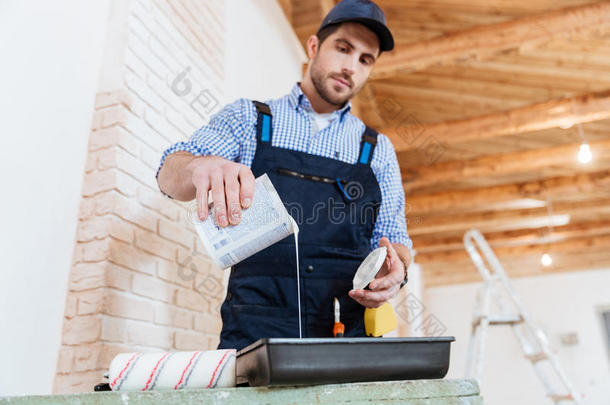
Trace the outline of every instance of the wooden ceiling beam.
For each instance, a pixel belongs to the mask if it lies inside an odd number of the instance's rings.
[[[580,253],[587,252],[591,253],[602,252],[610,253],[610,234],[590,237],[577,238],[556,242],[552,242],[540,245],[532,244],[534,245],[498,247],[494,249],[495,254],[500,258],[516,258],[521,256],[534,255],[538,255],[546,252],[550,254],[555,253],[564,253],[575,252]],[[416,261],[421,264],[434,262],[450,264],[451,263],[468,262],[470,259],[465,249],[430,253],[418,253],[416,256]]]
[[[436,219],[423,219],[416,225],[409,226],[409,233],[412,238],[416,239],[417,236],[422,235],[443,234],[450,233],[464,233],[468,230],[474,228],[481,230],[482,232],[516,230],[519,229],[537,229],[567,225],[570,221],[570,214],[554,214],[550,216],[545,213],[540,214],[536,212],[531,213],[524,213],[517,217],[499,217],[499,218],[483,216],[472,221],[466,219],[458,218],[457,219],[444,217]]]
[[[395,75],[399,73],[418,71],[434,65],[445,65],[472,58],[483,59],[504,51],[549,40],[559,35],[568,35],[579,30],[588,29],[610,22],[610,2],[602,2],[580,6],[561,9],[504,22],[467,29],[459,32],[436,38],[403,46],[383,56],[377,63],[371,77],[376,79]]]
[[[605,220],[570,223],[564,226],[554,227],[551,232],[544,228],[532,229],[521,229],[508,231],[486,232],[485,237],[492,248],[512,246],[534,245],[561,241],[574,238],[597,236],[605,234],[610,234],[610,218]],[[464,249],[463,240],[463,231],[449,236],[434,235],[421,235],[413,238],[414,246],[418,253],[434,253],[443,251]]]
[[[587,89],[600,90],[609,86],[610,78],[606,77],[607,70],[581,63],[577,64],[565,64],[558,65],[554,60],[546,58],[538,58],[526,56],[515,53],[497,55],[494,59],[485,61],[468,61],[463,65],[449,69],[458,68],[464,70],[475,69],[489,71],[492,76],[509,78],[514,77],[518,80],[533,76],[532,86],[556,85],[569,87],[588,82],[592,84]],[[599,88],[600,84],[604,87]]]
[[[488,210],[496,204],[503,204],[516,200],[540,199],[544,201],[548,197],[555,201],[578,200],[580,195],[594,194],[606,190],[610,190],[610,170],[572,176],[557,177],[529,182],[465,190],[453,191],[411,196],[407,193],[405,209],[407,216],[429,215],[435,213],[449,214],[463,212],[470,212]]]
[[[581,165],[576,158],[580,143],[575,143],[548,148],[531,150],[505,154],[486,156],[469,160],[460,160],[436,163],[430,166],[411,167],[402,171],[402,175],[406,193],[410,195],[414,193],[419,194],[435,187],[443,187],[450,188],[452,184],[464,179],[473,179],[489,177],[503,177],[507,178],[511,176],[539,171],[549,167],[556,166],[580,172],[592,171],[600,165]],[[595,156],[595,160],[603,162],[610,159],[610,138],[602,140],[588,142]]]
[[[374,93],[370,84],[366,84],[355,97],[351,99],[352,108],[355,110],[351,112],[360,118],[365,124],[375,128],[379,128],[387,125],[380,113],[379,107]]]
[[[400,83],[398,79],[393,81],[371,82],[376,94],[385,101],[388,100],[393,103],[402,104],[404,99],[408,99],[409,103],[413,101],[417,104],[419,100],[429,103],[453,103],[458,105],[442,106],[445,108],[449,107],[463,111],[462,116],[472,116],[473,113],[468,114],[469,107],[478,107],[486,112],[493,111],[502,111],[522,107],[528,101],[505,97],[503,98],[490,90],[486,95],[482,92],[477,93],[474,87],[468,91],[466,89],[458,90],[443,86],[435,87],[428,83],[421,85],[411,85]],[[394,122],[387,126],[393,127],[400,122]],[[543,100],[548,100],[547,96]]]
[[[564,272],[585,271],[610,267],[610,251],[600,251],[592,252],[588,251],[556,252],[552,253],[553,263],[549,268],[541,265],[540,258],[545,249],[541,248],[538,252],[520,256],[508,257],[499,257],[501,262],[508,276],[512,279],[523,277],[540,276],[560,273]],[[464,259],[463,261],[447,263],[443,262],[433,262],[421,264],[425,288],[462,283],[477,282],[483,281],[470,259]]]
[[[558,71],[556,66],[554,72],[545,71],[524,61],[520,64],[515,64],[512,71],[509,64],[500,64],[497,57],[495,60],[476,63],[470,62],[465,65],[448,67],[430,68],[424,72],[393,78],[392,81],[398,80],[403,81],[421,82],[420,86],[426,85],[429,78],[446,80],[446,88],[456,81],[464,86],[473,83],[478,83],[482,86],[488,85],[499,88],[509,87],[513,92],[523,90],[531,92],[546,91],[545,99],[562,97],[567,94],[577,94],[593,91],[601,91],[610,87],[610,78],[602,75],[593,75],[594,72],[581,70],[571,75],[564,70]],[[557,93],[561,94],[550,97],[548,96]],[[500,91],[493,89],[494,94]]]
[[[320,10],[320,20],[321,22],[324,18],[336,4],[338,2],[335,0],[319,0]]]
[[[561,201],[552,203],[552,215],[549,215],[547,206],[523,210],[507,210],[438,216],[420,217],[415,221],[411,215],[407,215],[409,234],[413,237],[421,235],[457,233],[462,235],[468,230],[474,228],[478,229],[482,232],[493,232],[523,229],[531,229],[563,226],[576,221],[610,219],[610,199],[602,199],[577,202],[565,202]]]
[[[524,85],[506,82],[505,78],[497,75],[491,80],[482,74],[478,78],[474,73],[467,78],[465,73],[453,77],[449,75],[435,74],[436,70],[431,69],[424,72],[398,76],[391,79],[371,82],[376,93],[381,92],[386,85],[387,90],[385,94],[396,97],[396,92],[391,91],[392,87],[403,91],[401,99],[411,98],[411,89],[422,88],[453,93],[454,98],[464,94],[470,94],[484,96],[481,100],[499,98],[522,102],[518,107],[535,102],[545,101],[567,95],[564,87],[544,87],[538,84],[530,84]],[[584,88],[581,84],[576,94],[581,93]],[[610,85],[598,89],[609,88]],[[510,109],[505,107],[500,110]]]
[[[511,135],[595,121],[610,118],[610,90],[606,90],[572,97],[567,97],[533,104],[506,111],[492,113],[477,117],[447,121],[432,124],[410,123],[392,128],[387,128],[379,130],[391,139],[397,153],[424,148],[426,144],[432,143],[437,147],[471,141],[478,141],[506,135]]]
[[[559,8],[566,1],[558,2],[555,0],[543,0],[529,1],[519,0],[506,2],[506,0],[471,0],[467,1],[461,0],[438,0],[434,1],[426,0],[410,0],[407,4],[409,8],[415,8],[434,11],[441,13],[445,10],[459,11],[465,13],[488,14],[498,13],[512,15],[528,15],[534,12],[542,12],[551,9]],[[389,7],[405,7],[405,0],[382,0],[382,4],[385,10]]]

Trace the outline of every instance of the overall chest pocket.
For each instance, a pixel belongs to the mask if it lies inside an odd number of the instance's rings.
[[[374,215],[370,214],[371,208],[366,202],[367,194],[366,185],[345,175],[346,179],[315,174],[310,171],[289,169],[277,166],[268,172],[288,212],[298,224],[301,231],[299,237],[301,245],[313,244],[322,247],[325,256],[337,250],[345,251],[351,254],[359,252],[368,246],[374,222]]]
[[[282,168],[278,168],[277,173],[282,176],[286,176],[291,177],[298,179],[307,180],[315,182],[328,184],[334,186],[338,192],[339,192],[345,203],[350,203],[355,201],[358,196],[351,195],[346,191],[346,186],[352,183],[344,180],[339,177],[333,178],[317,175],[309,174],[288,169]]]

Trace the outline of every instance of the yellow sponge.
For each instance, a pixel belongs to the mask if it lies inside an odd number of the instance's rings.
[[[364,315],[365,331],[367,336],[379,337],[393,330],[397,327],[397,321],[394,310],[390,303],[387,302],[376,308],[366,308]]]

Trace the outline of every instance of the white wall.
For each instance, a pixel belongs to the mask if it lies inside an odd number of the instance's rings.
[[[302,77],[302,65],[307,59],[305,53],[278,3],[271,0],[232,0],[226,2],[226,35],[225,102],[231,102],[238,98],[246,97],[262,101],[271,98],[277,98],[289,92],[296,81],[300,81]]]
[[[86,2],[80,0],[38,1],[5,0],[0,2],[0,123],[0,181],[2,186],[0,247],[1,251],[0,294],[0,395],[51,392],[59,347],[68,277],[72,256],[87,146],[109,8],[109,0]]]
[[[598,311],[600,307],[610,308],[610,269],[603,270],[563,273],[553,275],[514,279],[513,284],[530,314],[548,336],[552,347],[558,350],[559,360],[575,387],[585,395],[585,405],[607,405],[610,401],[610,369],[609,356]],[[487,343],[482,391],[485,403],[497,405],[522,404],[552,404],[546,397],[529,361],[523,358],[517,341],[509,326],[491,327]],[[452,344],[451,363],[447,378],[462,378],[464,374],[467,345],[470,334],[470,322],[478,284],[471,283],[427,289],[425,295],[427,310],[438,317],[448,330],[442,335],[453,335],[457,340]],[[571,332],[578,333],[578,344],[565,346],[561,344],[560,335]]]
[[[0,395],[39,394],[51,392],[60,341],[67,282],[73,251],[78,208],[95,93],[98,89],[100,68],[108,24],[110,0],[87,2],[78,0],[44,1],[2,0],[0,4],[0,115],[0,179],[3,189],[0,212],[3,229],[0,238],[2,268],[0,275]],[[301,79],[301,66],[305,55],[278,4],[270,0],[233,0],[227,2],[226,89],[224,103],[242,97],[263,99],[280,96],[288,92],[294,82]]]

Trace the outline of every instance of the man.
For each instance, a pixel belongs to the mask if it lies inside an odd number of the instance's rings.
[[[404,193],[395,152],[388,138],[367,127],[349,112],[351,105],[349,101],[363,86],[381,52],[393,49],[394,42],[381,10],[369,0],[343,0],[328,13],[317,32],[307,40],[307,51],[310,61],[302,82],[296,83],[289,95],[263,104],[242,98],[226,106],[186,142],[177,143],[164,152],[157,176],[160,189],[169,196],[184,201],[196,198],[198,214],[203,221],[208,215],[208,194],[210,190],[215,208],[215,222],[221,227],[239,224],[242,209],[247,209],[252,202],[255,177],[267,173],[285,205],[298,208],[303,217],[297,219],[299,226],[301,313],[304,337],[333,336],[333,298],[337,296],[341,305],[341,320],[346,326],[345,336],[364,336],[363,312],[365,307],[378,307],[393,297],[404,283],[412,244],[407,233],[404,212]],[[298,337],[300,328],[298,316],[294,238],[288,237],[232,267],[226,298],[221,309],[223,324],[219,348],[242,348],[262,337]],[[352,278],[360,263],[376,246],[386,246],[388,254],[382,268],[366,290],[352,290]]]

